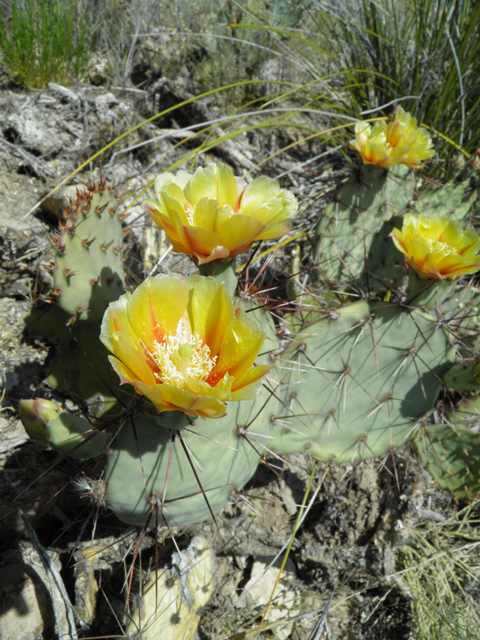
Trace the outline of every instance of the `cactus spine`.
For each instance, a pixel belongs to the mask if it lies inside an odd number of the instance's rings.
[[[125,291],[125,282],[122,253],[124,239],[121,222],[118,215],[114,189],[103,180],[96,184],[87,184],[84,190],[79,188],[70,208],[64,207],[64,221],[60,222],[58,230],[48,237],[55,253],[54,259],[44,267],[52,274],[54,286],[50,296],[65,312],[69,317],[69,324],[79,320],[100,321],[109,303],[117,299]]]

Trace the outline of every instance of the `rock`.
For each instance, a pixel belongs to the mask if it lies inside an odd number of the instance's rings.
[[[55,621],[49,587],[49,581],[38,554],[31,545],[25,544],[21,550],[12,553],[9,557],[11,564],[0,567],[0,640],[38,640],[39,638],[53,636],[55,629]],[[50,557],[56,569],[61,570],[61,564],[57,553],[49,552]]]
[[[54,620],[50,597],[47,589],[40,577],[33,568],[23,564],[15,564],[2,568],[0,575],[0,640],[36,640],[46,630],[53,631],[54,625]]]

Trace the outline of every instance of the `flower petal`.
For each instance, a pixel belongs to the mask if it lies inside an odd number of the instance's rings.
[[[297,202],[293,194],[281,188],[277,181],[267,177],[256,178],[247,186],[243,179],[235,178],[231,169],[222,162],[197,169],[187,182],[184,171],[181,177],[165,174],[156,178],[155,185],[158,201],[148,200],[144,203],[155,223],[165,231],[175,251],[191,255],[200,265],[214,260],[231,258],[245,251],[257,240],[279,238],[290,228],[290,217],[297,211]]]
[[[232,301],[225,287],[219,287],[217,282],[212,278],[203,278],[199,276],[192,276],[189,280],[189,299],[188,310],[192,325],[192,332],[199,335],[203,342],[208,344],[212,357],[217,356],[224,338],[226,329],[235,316]]]
[[[241,378],[252,365],[260,350],[265,338],[264,333],[258,329],[255,322],[249,319],[248,325],[244,313],[240,312],[237,317],[230,323],[225,334],[218,356],[218,360],[207,380],[213,387],[227,372],[237,378]]]
[[[179,323],[186,310],[188,302],[188,291],[179,276],[166,278],[151,278],[145,281],[143,285],[137,288],[129,300],[127,312],[130,325],[135,328],[136,335],[146,346],[150,350],[155,350],[155,343],[162,343],[168,334],[175,334]]]
[[[260,233],[265,229],[264,223],[257,219],[247,216],[238,214],[226,220],[221,229],[221,244],[229,249],[230,254],[239,253],[245,248],[252,244]]]
[[[130,379],[138,379],[149,385],[154,385],[156,382],[155,378],[145,359],[141,354],[131,343],[126,335],[120,332],[113,333],[114,347],[114,353],[120,362],[128,362],[128,369],[131,373]]]

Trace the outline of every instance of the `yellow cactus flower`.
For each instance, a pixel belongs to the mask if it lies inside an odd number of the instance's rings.
[[[386,167],[398,164],[405,164],[411,167],[419,166],[421,162],[426,161],[434,155],[431,138],[425,129],[417,126],[417,120],[399,106],[394,113],[394,118],[387,123],[383,121],[377,121],[372,126],[366,122],[360,122],[356,124],[355,129],[356,139],[351,142],[352,147],[356,149],[361,155],[365,164],[372,164]]]
[[[198,168],[193,175],[181,170],[175,175],[166,172],[155,179],[156,200],[146,200],[145,205],[155,223],[164,230],[175,251],[191,255],[199,265],[221,259],[225,260],[248,250],[254,241],[278,238],[290,229],[290,218],[297,210],[297,202],[293,194],[281,188],[276,180],[263,176],[255,179],[248,185],[243,179],[234,177],[232,170],[223,163],[213,163],[204,168]]]
[[[452,281],[459,279],[462,275],[476,273],[480,268],[480,256],[476,254],[480,249],[480,237],[474,230],[464,230],[458,222],[437,217],[427,219],[422,216],[418,217],[411,214],[405,214],[402,230],[394,229],[392,233],[392,237],[397,248],[404,254],[411,268],[415,270],[421,279],[439,280],[448,279]]]
[[[129,383],[141,394],[150,399],[159,411],[181,410],[188,415],[215,418],[225,414],[226,402],[253,398],[259,389],[267,372],[271,369],[271,365],[253,366],[265,337],[254,321],[239,308],[234,308],[232,301],[223,284],[210,277],[195,276],[163,275],[148,279],[131,294],[125,294],[117,301],[110,304],[103,319],[100,339],[113,354],[109,360],[123,383]]]

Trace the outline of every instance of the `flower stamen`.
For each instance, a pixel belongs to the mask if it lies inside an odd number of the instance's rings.
[[[424,242],[434,251],[441,251],[445,256],[450,255],[458,255],[458,251],[450,245],[446,243],[440,242],[442,241],[426,238],[424,238]]]
[[[194,335],[187,330],[183,329],[176,334],[167,336],[164,343],[155,342],[155,350],[153,356],[158,366],[159,371],[154,374],[159,382],[169,384],[178,388],[186,389],[186,375],[198,381],[205,381],[217,362],[217,356],[211,357],[210,347],[202,342],[198,334]]]

